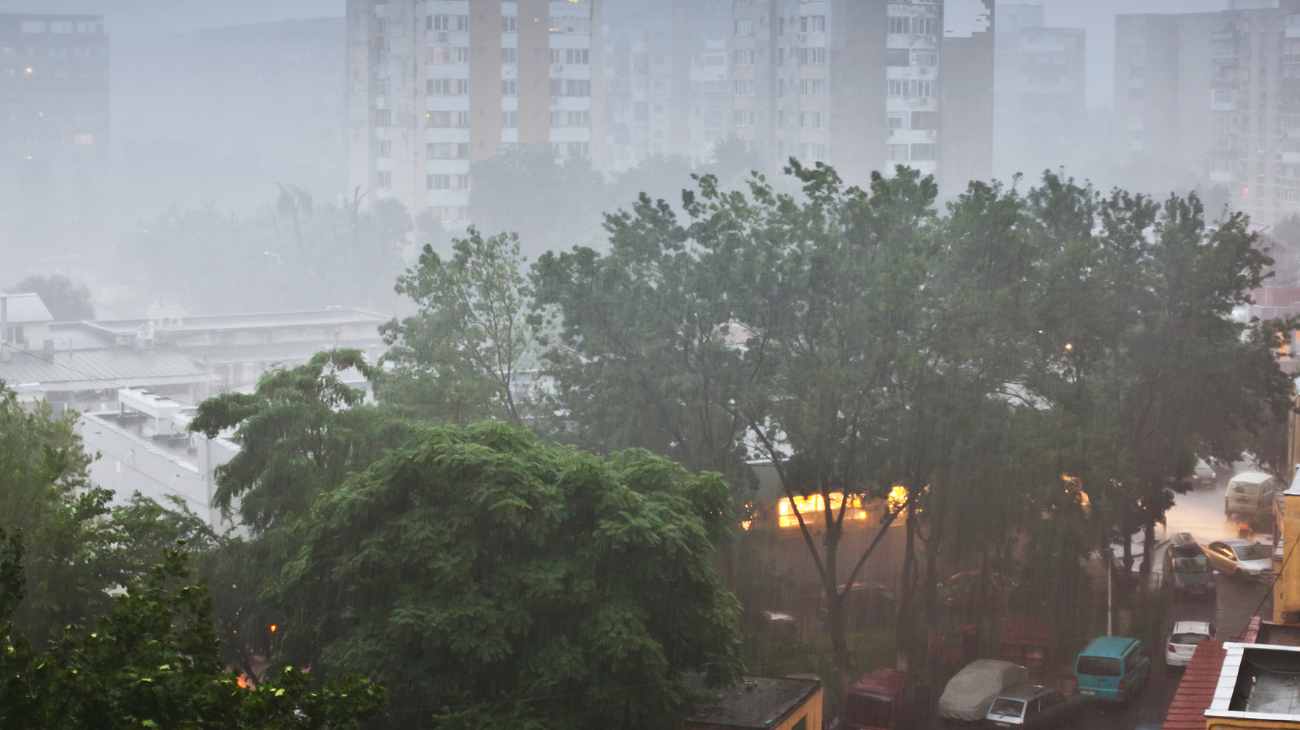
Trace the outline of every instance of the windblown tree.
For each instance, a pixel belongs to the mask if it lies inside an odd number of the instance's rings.
[[[430,419],[461,423],[492,416],[521,424],[527,414],[527,394],[520,392],[520,380],[534,335],[529,321],[530,295],[517,235],[501,234],[485,238],[476,228],[470,228],[466,236],[452,240],[453,255],[445,259],[430,246],[424,246],[418,263],[399,277],[395,290],[413,301],[418,309],[415,315],[386,324],[383,335],[391,348],[385,359],[393,367],[379,371],[379,396],[393,408]]]
[[[367,681],[349,678],[325,688],[314,688],[301,671],[285,670],[276,681],[245,689],[220,661],[208,597],[202,586],[194,583],[182,553],[171,549],[159,564],[129,582],[124,592],[111,598],[105,613],[84,625],[66,624],[48,644],[33,644],[13,628],[14,611],[23,600],[26,586],[22,541],[0,529],[0,728],[96,727],[112,730],[142,728],[279,729],[352,730],[379,713],[383,702],[382,690]]]
[[[380,679],[392,694],[391,717],[399,726],[453,728],[674,728],[689,707],[687,672],[701,672],[717,683],[737,676],[737,606],[711,567],[715,546],[730,528],[727,488],[716,475],[696,475],[646,452],[624,452],[606,459],[542,443],[526,431],[498,423],[465,428],[428,428],[408,447],[395,449],[366,471],[321,497],[304,529],[300,556],[287,566],[275,592],[288,612],[284,649],[288,658],[327,674],[357,670]]]

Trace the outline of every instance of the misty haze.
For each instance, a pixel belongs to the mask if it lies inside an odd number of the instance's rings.
[[[0,0],[0,729],[856,730],[1300,728],[1300,335],[1300,0]]]

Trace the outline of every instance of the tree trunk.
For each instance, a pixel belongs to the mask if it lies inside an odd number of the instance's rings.
[[[1153,519],[1149,518],[1145,522],[1143,527],[1144,539],[1144,548],[1143,557],[1141,565],[1141,576],[1143,580],[1143,587],[1145,588],[1153,568],[1154,560],[1154,554],[1156,542],[1154,529],[1155,523]]]
[[[917,665],[915,661],[916,652],[914,631],[915,627],[914,615],[915,529],[914,508],[910,502],[907,509],[907,522],[905,526],[906,539],[904,553],[904,559],[900,581],[900,597],[898,605],[897,628],[896,635],[898,663],[900,668],[904,668],[911,673]]]
[[[828,611],[827,620],[832,652],[832,666],[833,674],[829,682],[828,694],[832,711],[837,710],[841,688],[851,673],[851,658],[847,642],[844,599],[849,590],[841,591],[839,586],[838,571],[838,549],[840,542],[840,531],[832,524],[828,524],[824,539],[824,569],[823,582]]]

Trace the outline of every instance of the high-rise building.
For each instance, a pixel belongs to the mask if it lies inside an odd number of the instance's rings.
[[[31,190],[36,186],[62,187],[95,173],[106,160],[109,131],[109,41],[100,15],[0,14],[0,184],[19,185]]]
[[[602,5],[601,62],[604,90],[596,163],[602,170],[623,171],[653,157],[682,157],[698,162],[708,158],[715,144],[730,131],[721,118],[707,124],[701,116],[730,115],[730,98],[726,42],[730,34],[731,0],[608,0]],[[725,95],[725,110],[718,107]]]
[[[558,157],[590,157],[592,136],[592,32],[596,18],[596,0],[349,0],[347,7],[350,177],[353,185],[374,196],[397,198],[414,214],[427,210],[446,225],[467,223],[472,163],[490,158],[515,145],[549,145]]]
[[[995,174],[1003,180],[1017,173],[1037,175],[1041,170],[1065,166],[1072,169],[1080,163],[1078,148],[1088,122],[1086,98],[1086,32],[1082,29],[1046,27],[1040,0],[1012,2],[997,5],[995,105]]]
[[[1214,58],[1217,53],[1213,39],[1228,20],[1226,14],[1213,12],[1169,15],[1153,14],[1117,15],[1114,108],[1121,155],[1129,161],[1124,167],[1127,179],[1141,188],[1160,190],[1193,187],[1206,180],[1213,137],[1211,121]]]
[[[1273,0],[1269,2],[1235,2],[1228,11],[1175,15],[1131,15],[1118,17],[1115,103],[1125,141],[1137,169],[1158,172],[1145,182],[1152,187],[1219,188],[1231,206],[1249,213],[1256,224],[1268,226],[1300,212],[1300,0]]]
[[[732,68],[735,132],[773,167],[794,156],[807,163],[822,161],[834,164],[845,179],[863,183],[871,172],[905,164],[939,177],[942,187],[962,188],[970,177],[987,177],[991,172],[993,67],[993,12],[989,0],[735,0]]]

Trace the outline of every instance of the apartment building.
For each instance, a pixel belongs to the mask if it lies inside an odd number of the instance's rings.
[[[1249,213],[1256,224],[1268,226],[1300,212],[1300,0],[1275,0],[1271,2],[1235,2],[1228,11],[1165,16],[1135,15],[1117,17],[1116,107],[1128,151],[1134,156],[1135,167],[1165,173],[1145,182],[1154,186],[1219,188],[1233,207]]]
[[[768,165],[778,166],[790,157],[832,163],[850,182],[865,182],[872,171],[907,165],[938,176],[944,189],[960,190],[971,177],[987,178],[992,170],[993,12],[990,0],[735,0],[732,45],[733,123],[736,134],[761,154]],[[945,147],[944,126],[951,130]]]
[[[472,165],[515,145],[549,145],[558,157],[590,157],[592,135],[592,31],[596,17],[596,0],[349,0],[347,8],[348,65],[349,163],[351,183],[374,197],[396,197],[414,214],[427,210],[442,223],[455,226],[467,224]]]
[[[1063,165],[1072,170],[1080,161],[1077,150],[1079,140],[1084,138],[1088,119],[1086,100],[1086,33],[1083,29],[1046,27],[1041,1],[1001,3],[997,7],[995,103],[995,174],[1001,179],[1008,179],[1016,173],[1035,175],[1043,170]]]
[[[1226,13],[1214,12],[1171,15],[1152,14],[1120,15],[1116,17],[1116,57],[1114,87],[1114,107],[1126,177],[1139,187],[1158,190],[1184,189],[1200,185],[1210,177],[1210,152],[1214,134],[1210,111],[1214,106],[1212,62],[1221,52],[1215,39],[1231,20]],[[1217,184],[1227,184],[1230,179],[1215,174]],[[1233,60],[1232,51],[1224,59]]]
[[[100,15],[0,14],[0,186],[17,185],[32,191],[37,186],[64,186],[77,183],[105,162],[109,132],[109,41]]]
[[[603,75],[601,115],[598,121],[599,146],[594,160],[598,168],[610,172],[622,172],[652,157],[683,157],[698,163],[708,158],[715,144],[730,132],[729,118],[730,92],[726,46],[731,18],[731,0],[609,0],[602,6],[601,71]]]

